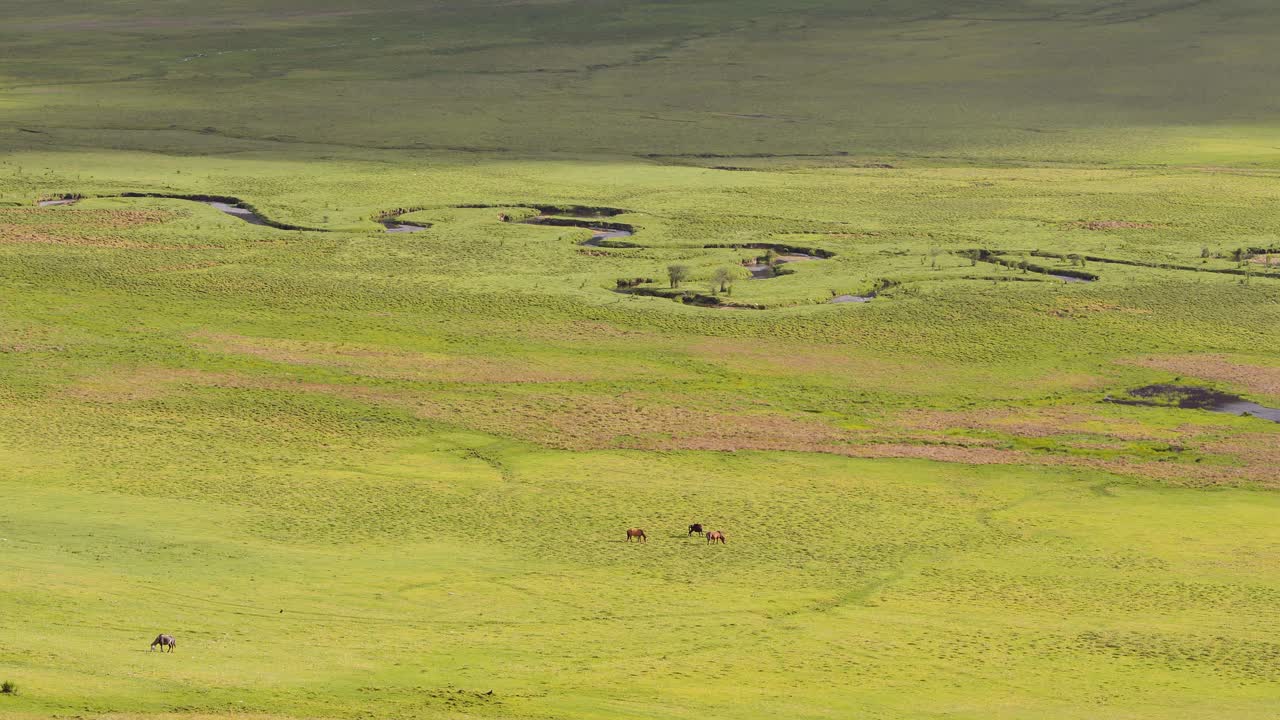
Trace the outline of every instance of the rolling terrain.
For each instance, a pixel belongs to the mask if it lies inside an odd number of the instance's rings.
[[[1280,528],[1280,421],[1280,184],[1274,116],[1277,14],[1263,2],[1083,1],[735,2],[236,3],[0,4],[0,461],[0,683],[0,717],[135,720],[429,718],[1274,718],[1280,687]],[[695,521],[728,536],[715,547],[685,529]],[[158,632],[178,638],[174,654],[147,651]],[[626,528],[644,527],[647,543],[626,543]]]

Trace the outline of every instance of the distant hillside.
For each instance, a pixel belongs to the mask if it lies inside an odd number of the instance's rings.
[[[0,141],[5,145],[87,145],[216,149],[229,137],[394,148],[452,148],[488,152],[648,155],[847,154],[857,157],[924,156],[936,161],[1211,162],[1279,162],[1280,16],[1271,0],[734,0],[627,1],[589,0],[302,2],[67,2],[40,5],[0,1]],[[174,130],[163,136],[136,130]]]

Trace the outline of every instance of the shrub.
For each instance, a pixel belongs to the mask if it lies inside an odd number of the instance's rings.
[[[667,270],[671,288],[678,288],[681,282],[687,279],[690,274],[690,269],[687,265],[673,264],[668,266]]]
[[[725,267],[720,267],[715,270],[711,279],[711,287],[713,293],[717,291],[722,292],[728,291],[736,280],[737,276],[732,269]]]
[[[17,694],[17,686],[14,682],[6,680],[0,684],[0,694],[8,694],[10,695]]]

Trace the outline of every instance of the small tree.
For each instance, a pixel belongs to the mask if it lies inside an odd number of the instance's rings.
[[[670,287],[674,289],[679,287],[681,282],[688,279],[691,270],[688,266],[680,264],[672,264],[667,267],[667,271],[670,283]]]
[[[718,286],[720,292],[727,292],[738,277],[731,268],[725,267],[720,267],[715,270],[712,276],[712,286]]]

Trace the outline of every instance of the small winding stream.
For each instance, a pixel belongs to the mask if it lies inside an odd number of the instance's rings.
[[[587,229],[593,233],[591,237],[579,244],[586,246],[621,248],[634,248],[640,246],[618,239],[634,236],[635,228],[629,224],[608,222],[603,219],[626,212],[616,208],[588,208],[577,206],[562,208],[551,206],[530,206],[539,211],[537,216],[518,221],[523,224],[562,227],[575,227]],[[560,215],[573,215],[573,217],[560,217]]]
[[[245,221],[251,224],[263,226],[270,226],[269,222],[266,218],[247,208],[225,202],[217,201],[207,201],[204,203],[224,213]]]
[[[387,232],[392,233],[412,233],[425,230],[430,226],[415,224],[397,220],[395,218],[379,221],[385,227]]]
[[[181,200],[201,203],[230,216],[253,225],[288,230],[303,230],[317,232],[331,232],[323,228],[314,228],[283,223],[271,220],[261,214],[248,203],[238,198],[227,196],[194,195],[159,193],[143,193],[129,192],[107,197],[130,198],[155,198]],[[431,226],[400,221],[396,216],[377,220],[390,233],[409,233],[422,231]],[[40,207],[71,205],[79,201],[79,197],[40,200],[36,203]]]
[[[534,225],[583,228],[592,232],[591,236],[579,244],[584,246],[625,249],[642,247],[623,239],[635,236],[635,226],[608,220],[629,211],[619,208],[572,205],[461,205],[456,208],[483,209],[525,208],[536,211],[536,215],[513,222]],[[174,199],[201,203],[250,224],[278,229],[326,232],[331,230],[292,225],[271,220],[260,213],[247,202],[235,197],[187,194],[127,192],[105,197]],[[702,247],[772,250],[777,256],[774,263],[761,262],[759,258],[743,265],[751,274],[751,280],[763,280],[778,277],[777,266],[785,263],[827,260],[836,254],[824,249],[769,243],[709,244]],[[635,285],[618,287],[617,292],[681,299],[686,303],[712,307],[739,309],[765,309],[762,305],[726,304],[718,297],[689,292],[675,293],[656,288],[642,288]],[[407,211],[400,208],[374,218],[389,233],[414,233],[427,229],[431,225],[407,222],[399,218]],[[875,298],[875,292],[865,296],[842,295],[831,298],[830,303],[865,303]],[[82,198],[73,196],[40,200],[36,203],[41,207],[47,207],[74,204]],[[504,213],[500,216],[504,222],[513,220]]]

